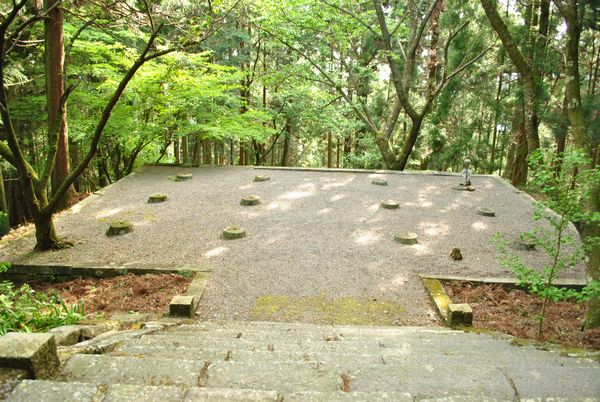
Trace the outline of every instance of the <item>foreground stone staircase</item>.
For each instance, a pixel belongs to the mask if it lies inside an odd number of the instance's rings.
[[[234,322],[203,322],[198,324],[170,326],[150,325],[140,330],[114,333],[60,352],[70,354],[54,381],[25,380],[11,393],[10,401],[226,401],[302,401],[391,400],[398,401],[429,400],[524,400],[530,398],[563,398],[567,400],[593,400],[600,397],[600,365],[597,361],[562,356],[557,353],[512,345],[507,341],[489,336],[437,328],[323,326],[294,323]]]

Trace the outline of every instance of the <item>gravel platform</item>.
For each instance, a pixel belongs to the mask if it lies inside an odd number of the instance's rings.
[[[453,190],[461,182],[461,177],[417,174],[376,174],[349,172],[262,170],[244,167],[207,167],[184,169],[169,167],[146,167],[105,189],[103,194],[75,212],[62,214],[56,221],[59,235],[77,243],[73,248],[45,253],[32,252],[34,238],[28,235],[0,247],[0,258],[32,264],[109,265],[123,266],[156,265],[205,268],[213,270],[201,304],[202,318],[247,320],[257,298],[265,295],[297,297],[325,296],[330,299],[348,296],[389,301],[400,305],[406,310],[394,322],[403,325],[431,325],[436,323],[436,317],[417,274],[434,274],[479,277],[513,277],[499,262],[500,255],[489,240],[498,231],[513,239],[534,225],[530,217],[533,211],[531,198],[493,177],[473,176],[474,192]],[[105,234],[109,221],[124,218],[134,223],[134,232],[109,238]],[[245,239],[221,240],[221,230],[230,225],[242,226],[248,231]],[[405,245],[394,242],[394,235],[402,231],[416,232],[419,244]],[[542,251],[516,251],[531,265],[546,260]],[[256,206],[240,206],[241,197],[257,194],[263,202]],[[146,203],[152,193],[166,193],[169,199],[162,203]],[[379,204],[388,198],[399,202],[400,209],[383,209]],[[580,280],[585,277],[583,266],[562,276]],[[179,182],[169,179],[179,172],[193,173],[193,179]],[[477,206],[495,209],[496,217],[478,216]],[[454,247],[460,247],[464,260],[455,262],[449,255]],[[271,181],[253,183],[254,175],[270,175]],[[372,185],[371,180],[378,177],[387,179],[388,186]],[[315,321],[310,316],[303,321]]]

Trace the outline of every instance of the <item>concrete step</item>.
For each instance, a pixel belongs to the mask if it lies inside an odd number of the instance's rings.
[[[19,402],[23,401],[52,402],[93,402],[100,401],[104,402],[123,401],[150,402],[175,402],[208,401],[222,402],[231,401],[257,401],[264,402],[281,400],[281,395],[275,391],[271,391],[247,389],[186,387],[182,386],[155,386],[120,384],[102,384],[75,382],[34,381],[25,379],[14,391],[7,401]]]
[[[341,389],[341,373],[325,370],[318,362],[288,362],[272,361],[267,363],[261,362],[228,362],[224,361],[206,362],[199,360],[144,358],[100,355],[73,355],[65,365],[59,377],[62,381],[90,382],[95,383],[151,385],[155,386],[174,385],[201,386],[205,387],[274,390],[290,392],[309,389],[319,391],[333,391]]]

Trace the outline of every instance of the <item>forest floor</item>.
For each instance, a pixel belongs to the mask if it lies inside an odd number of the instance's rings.
[[[107,318],[112,314],[119,312],[168,313],[169,303],[173,296],[185,293],[192,279],[180,275],[172,274],[158,274],[138,275],[128,274],[122,276],[106,279],[89,278],[85,279],[80,278],[58,283],[28,283],[35,291],[45,293],[49,295],[56,294],[69,306],[83,303],[85,315],[89,318]]]
[[[439,320],[421,284],[419,273],[471,277],[514,277],[500,263],[500,254],[489,240],[498,231],[510,240],[534,226],[532,198],[492,177],[473,176],[474,192],[453,190],[461,181],[461,177],[421,174],[265,170],[246,167],[206,167],[182,169],[171,167],[145,167],[57,217],[56,223],[58,234],[75,243],[71,249],[42,253],[32,251],[35,239],[32,233],[0,244],[0,259],[25,264],[67,264],[78,266],[142,267],[147,265],[208,270],[212,271],[199,311],[203,319],[274,320],[320,323],[398,325],[438,325]],[[126,235],[109,237],[104,234],[111,220],[130,220],[135,229]],[[223,240],[220,236],[224,228],[233,225],[246,227],[247,237],[237,240]],[[529,265],[538,265],[547,259],[541,251],[513,250]],[[394,235],[405,230],[416,232],[419,244],[405,246],[394,241]],[[240,206],[240,198],[250,194],[258,195],[263,202],[256,206]],[[583,265],[562,274],[563,278],[581,280],[585,278]],[[168,194],[168,201],[156,204],[147,203],[149,195],[158,192]],[[382,209],[379,203],[389,199],[399,201],[400,209]],[[476,207],[494,208],[496,217],[487,217],[476,214]],[[179,172],[192,173],[192,180],[177,182],[171,179]],[[463,261],[454,261],[449,255],[454,247],[462,249]],[[372,185],[373,178],[387,178],[388,186]],[[253,182],[254,175],[270,175],[271,181]]]
[[[572,301],[551,302],[547,303],[541,338],[538,337],[539,317],[543,300],[522,290],[516,289],[507,289],[499,285],[475,285],[469,282],[453,281],[446,281],[444,286],[450,298],[456,303],[468,303],[473,310],[473,329],[478,330],[490,330],[502,332],[519,338],[545,341],[572,347],[580,347],[600,349],[600,328],[587,331],[581,331],[586,306]]]

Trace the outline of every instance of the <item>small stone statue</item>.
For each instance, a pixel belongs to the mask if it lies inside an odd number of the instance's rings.
[[[471,172],[470,173],[471,160],[469,159],[465,159],[464,164],[463,177],[465,178],[465,182],[463,185],[469,187],[467,186],[471,186],[471,180],[470,182]]]

